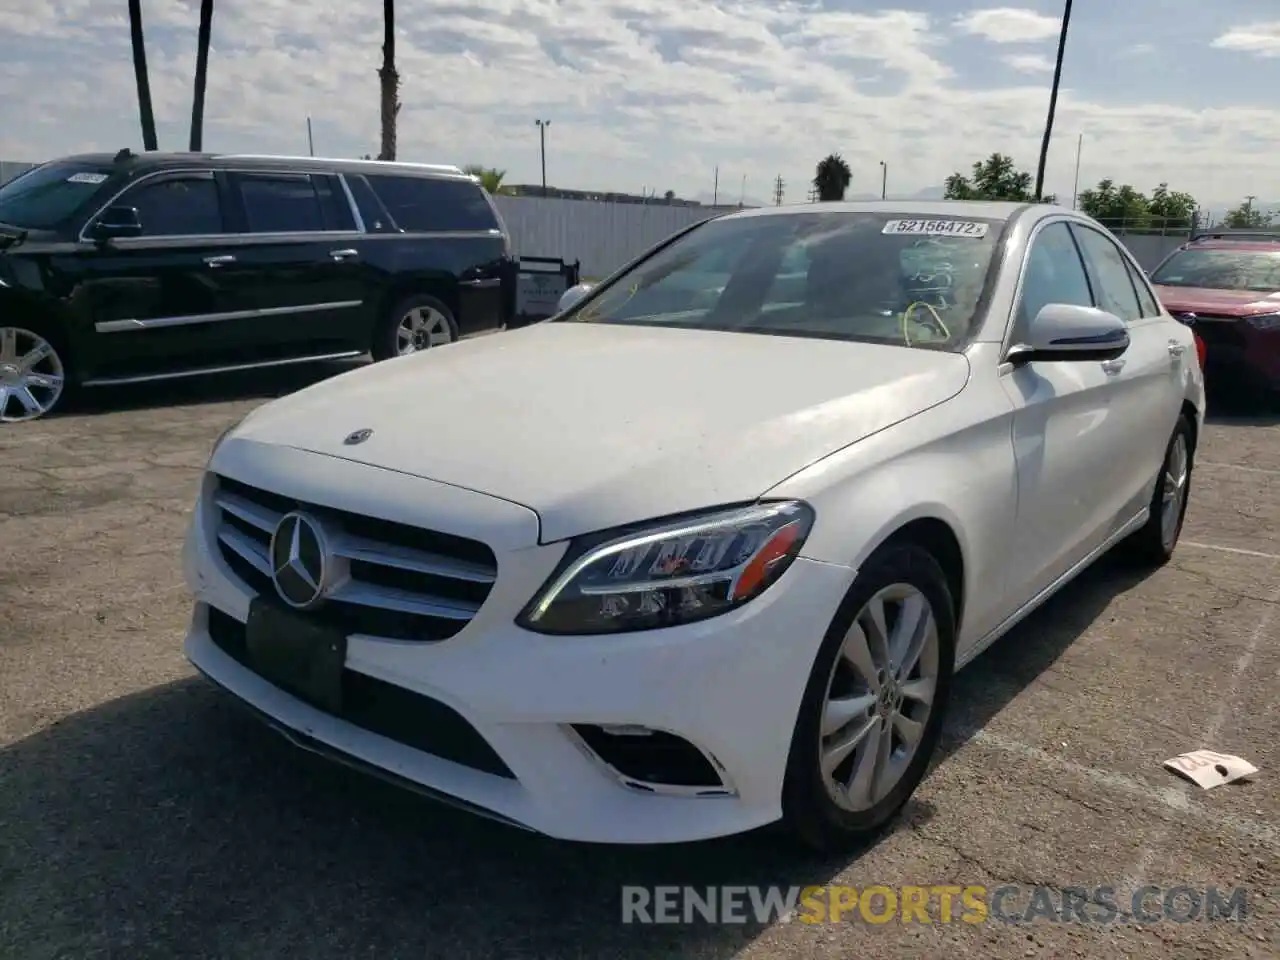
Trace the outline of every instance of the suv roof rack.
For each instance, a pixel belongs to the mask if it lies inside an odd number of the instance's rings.
[[[451,175],[464,175],[462,170],[455,165],[417,163],[413,162],[369,160],[350,158],[333,158],[309,156],[298,156],[267,154],[218,154],[219,159],[248,160],[281,160],[295,162],[337,163],[376,166],[400,167]]]
[[[1240,229],[1226,228],[1210,228],[1194,233],[1191,238],[1192,242],[1221,239],[1232,240],[1250,240],[1280,242],[1280,230],[1264,230],[1245,228]]]

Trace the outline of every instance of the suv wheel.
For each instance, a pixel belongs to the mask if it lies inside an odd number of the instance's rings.
[[[402,299],[394,305],[378,328],[372,350],[374,360],[381,360],[408,355],[436,346],[442,346],[455,342],[458,338],[457,324],[449,308],[437,298],[422,293]]]
[[[51,337],[32,329],[28,326],[0,325],[0,423],[11,423],[35,420],[52,411],[63,397],[66,383],[66,369],[63,357]]]

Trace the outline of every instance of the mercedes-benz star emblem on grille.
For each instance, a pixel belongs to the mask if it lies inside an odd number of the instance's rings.
[[[344,445],[358,445],[368,440],[373,433],[372,429],[365,428],[353,432],[347,435],[343,440]]]
[[[297,609],[309,609],[315,607],[324,599],[331,560],[323,531],[317,521],[303,513],[293,512],[284,516],[277,526],[271,539],[269,550],[272,577],[277,593],[284,602]]]

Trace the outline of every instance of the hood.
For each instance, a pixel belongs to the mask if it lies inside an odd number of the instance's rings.
[[[651,518],[754,499],[798,470],[850,444],[955,396],[968,381],[969,361],[959,354],[900,347],[746,334],[559,322],[487,336],[352,371],[260,407],[237,428],[234,435],[383,467],[492,495],[531,508],[540,515],[543,542]],[[344,437],[365,428],[373,434],[359,445],[344,446]]]
[[[1189,312],[1230,317],[1243,317],[1280,312],[1280,292],[1268,294],[1256,291],[1249,291],[1160,285],[1156,284],[1155,289],[1158,299],[1170,313],[1184,313]]]

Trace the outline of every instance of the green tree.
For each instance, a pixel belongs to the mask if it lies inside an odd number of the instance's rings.
[[[1226,227],[1232,229],[1264,229],[1272,226],[1274,219],[1273,214],[1261,211],[1253,207],[1251,202],[1246,202],[1231,210],[1225,215],[1223,222]]]
[[[819,202],[842,201],[852,180],[851,168],[839,153],[832,153],[818,163],[812,183],[817,193],[817,198]]]
[[[1194,197],[1188,193],[1179,191],[1170,191],[1167,182],[1162,182],[1153,191],[1149,200],[1148,207],[1153,221],[1153,225],[1168,229],[1193,229],[1197,218],[1198,204]]]
[[[1031,173],[1017,169],[1012,157],[997,152],[982,161],[974,163],[970,177],[956,171],[945,182],[945,198],[957,200],[973,200],[1034,202]],[[1056,203],[1056,196],[1048,195],[1043,198],[1044,203]]]
[[[502,192],[502,183],[506,171],[493,168],[488,168],[478,164],[470,164],[462,168],[464,172],[477,178],[488,193],[496,195]]]
[[[1102,179],[1097,185],[1082,192],[1078,199],[1078,205],[1081,210],[1109,227],[1145,228],[1150,220],[1150,204],[1145,195],[1128,184],[1117,186],[1112,179]]]
[[[674,190],[667,189],[664,194],[664,199],[669,203],[676,199],[676,194]]]
[[[129,0],[128,8],[131,36],[132,53],[144,146],[145,151],[158,151],[156,124],[151,95],[145,49],[145,42],[141,6],[141,0]]]
[[[395,0],[383,0],[383,19],[384,35],[382,64],[379,70],[380,88],[381,147],[378,160],[395,161],[397,152],[397,120],[401,105],[399,98],[400,81],[395,62]]]

